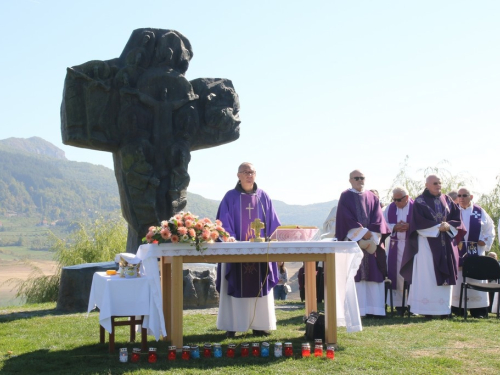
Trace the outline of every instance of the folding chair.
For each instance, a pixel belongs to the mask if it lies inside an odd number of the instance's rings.
[[[392,284],[392,280],[386,277],[384,281],[385,287],[385,302],[387,302],[387,295],[389,292],[390,298],[391,315],[392,317],[394,310],[393,303]],[[387,307],[387,303],[385,303],[386,309]]]
[[[471,257],[465,257],[462,269],[463,280],[461,286],[460,299],[459,306],[462,306],[462,297],[464,297],[464,319],[467,320],[467,291],[470,289],[484,292],[488,292],[492,291],[496,292],[500,292],[500,284],[496,284],[482,283],[474,281],[467,281],[466,278],[471,278],[477,280],[500,280],[500,265],[495,259],[485,256],[473,256]],[[497,307],[497,320],[500,315],[500,302]]]

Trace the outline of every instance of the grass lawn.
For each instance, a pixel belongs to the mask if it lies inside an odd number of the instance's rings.
[[[353,374],[500,374],[500,322],[491,313],[489,319],[482,320],[455,318],[444,320],[425,320],[419,317],[406,318],[394,317],[381,320],[363,319],[363,332],[347,333],[345,328],[340,328],[338,337],[339,345],[333,361],[319,358],[299,359],[300,345],[304,341],[303,304],[299,302],[277,302],[278,329],[267,339],[240,336],[230,340],[226,339],[224,333],[215,329],[216,316],[192,311],[184,316],[184,342],[202,345],[206,342],[221,342],[224,354],[228,343],[258,342],[269,341],[272,347],[275,341],[292,341],[297,358],[276,359],[272,355],[268,358],[240,358],[238,346],[236,358],[206,359],[183,361],[178,357],[176,361],[166,361],[168,342],[157,342],[149,335],[149,345],[158,348],[159,360],[154,364],[149,364],[144,353],[139,363],[119,363],[118,348],[126,346],[131,354],[132,348],[141,345],[127,342],[127,327],[118,327],[116,336],[117,350],[113,355],[108,354],[108,344],[99,344],[98,313],[84,314],[60,314],[55,309],[55,304],[26,305],[0,309],[0,373],[5,374],[172,374],[279,374],[334,373]]]

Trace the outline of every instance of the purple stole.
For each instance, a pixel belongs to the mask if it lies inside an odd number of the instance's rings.
[[[481,217],[482,215],[480,206],[473,205],[472,212],[470,218],[468,232],[468,241],[461,241],[459,248],[459,267],[462,267],[463,263],[463,258],[466,256],[478,256],[478,251],[477,244],[481,231]]]
[[[397,271],[397,261],[398,243],[397,232],[392,232],[390,238],[389,250],[388,263],[388,277],[391,281],[394,289],[397,282],[398,269]],[[388,219],[389,223],[397,223],[397,206],[393,203],[391,203],[388,208]],[[413,200],[409,199],[408,204],[409,205],[408,214],[406,220],[409,224],[409,220],[412,216]],[[409,240],[408,239],[408,230],[405,234],[405,241]]]

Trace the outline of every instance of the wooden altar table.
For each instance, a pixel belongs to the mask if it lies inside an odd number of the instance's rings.
[[[317,311],[316,292],[315,261],[324,261],[325,329],[325,339],[327,343],[337,344],[337,324],[346,325],[349,332],[361,331],[361,323],[355,290],[354,279],[363,255],[356,242],[323,240],[306,242],[270,242],[264,243],[242,242],[206,244],[203,253],[188,244],[154,244],[140,245],[137,255],[143,262],[144,272],[155,280],[156,292],[154,296],[158,311],[156,323],[154,316],[150,316],[150,328],[156,336],[161,332],[165,339],[167,332],[171,343],[179,348],[183,346],[183,263],[218,263],[283,261],[288,262],[305,261],[306,311],[307,316],[312,311]],[[161,284],[159,275],[157,258],[161,257]]]

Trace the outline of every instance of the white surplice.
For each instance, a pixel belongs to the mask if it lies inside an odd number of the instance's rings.
[[[479,256],[484,256],[487,251],[491,248],[495,235],[494,224],[489,215],[481,207],[481,229],[478,241],[484,241],[486,246],[477,246]],[[480,308],[489,306],[489,300],[488,293],[474,290],[467,290],[467,300],[467,308]],[[464,303],[462,300],[462,306],[459,306],[461,285],[463,281],[463,279],[461,267],[458,272],[457,285],[452,287],[452,306],[457,307],[464,307]],[[465,210],[460,206],[462,221],[467,231],[463,241],[467,241],[469,236],[470,218],[472,214],[473,205],[472,201],[469,206]],[[481,281],[469,278],[467,278],[467,281],[486,283],[488,282],[485,280]]]
[[[236,298],[228,295],[228,283],[224,276],[221,279],[221,291],[219,295],[219,311],[216,325],[219,330],[238,332],[245,332],[250,329],[259,330],[276,330],[276,317],[274,305],[274,297],[272,289],[266,296],[250,298]],[[221,263],[222,267],[221,275],[225,275],[226,263]]]
[[[427,237],[437,237],[440,233],[439,231],[440,223],[430,228],[418,230],[418,253],[414,256],[413,271],[413,277],[408,300],[408,304],[412,313],[424,315],[447,315],[451,313],[451,304],[452,290],[451,285],[444,285],[438,286],[435,274],[432,252],[428,242]],[[458,232],[455,227],[450,227],[451,234],[447,232],[450,237],[454,237]]]
[[[393,305],[397,307],[401,307],[402,305],[403,290],[404,284],[404,279],[399,272],[401,268],[401,264],[404,250],[406,242],[406,232],[397,232],[396,236],[397,240],[397,278],[396,285],[392,285],[393,291]],[[388,208],[384,212],[384,217],[392,233],[395,225],[401,221],[405,222],[409,222],[408,214],[409,212],[409,204],[401,209],[397,207],[396,209],[397,219],[397,223],[390,223],[388,216]],[[390,254],[390,247],[389,245],[392,237],[388,237],[386,241],[386,249],[388,250],[387,261],[388,262]],[[387,298],[389,302],[389,295]]]

